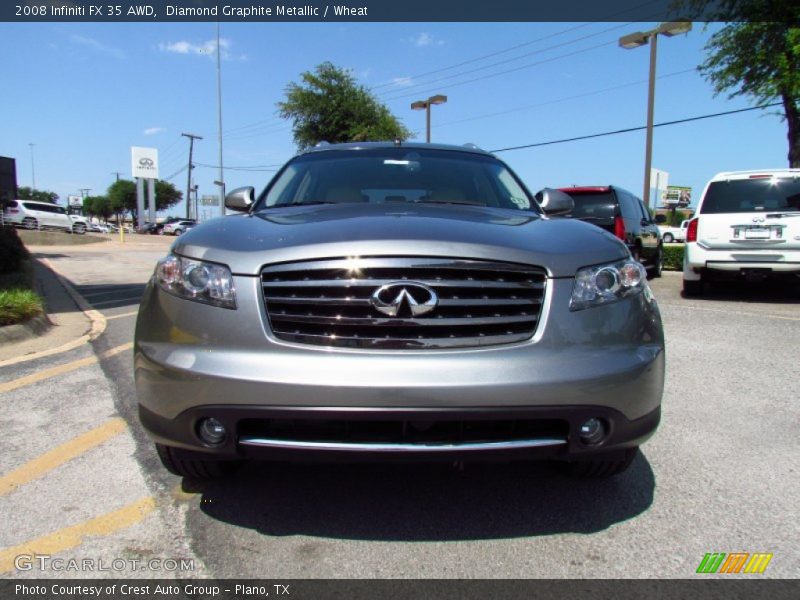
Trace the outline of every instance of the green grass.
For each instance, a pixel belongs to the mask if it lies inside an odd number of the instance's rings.
[[[43,313],[43,306],[41,298],[30,289],[12,288],[13,289],[0,290],[0,326],[20,323],[26,321]]]
[[[23,260],[21,264],[21,270],[9,273],[0,274],[0,326],[21,323],[39,315],[44,312],[43,301],[32,289],[32,268],[28,260]]]

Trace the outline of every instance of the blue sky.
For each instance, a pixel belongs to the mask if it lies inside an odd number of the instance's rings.
[[[410,102],[438,93],[448,95],[448,104],[433,107],[432,141],[459,144],[471,142],[490,150],[643,125],[646,118],[648,49],[623,50],[616,45],[619,36],[652,27],[656,23],[344,23],[224,23],[221,30],[223,98],[224,162],[227,166],[269,169],[295,154],[290,124],[277,118],[275,106],[287,84],[325,60],[351,70],[360,83],[371,88],[421,141],[424,137],[424,112],[410,111]],[[63,200],[85,187],[102,194],[113,181],[115,170],[130,178],[130,146],[149,146],[159,148],[161,178],[172,176],[188,163],[188,142],[180,132],[191,132],[205,137],[195,144],[195,161],[200,165],[217,165],[216,23],[101,24],[93,23],[0,24],[0,54],[8,87],[0,97],[3,134],[0,138],[0,155],[16,157],[19,185],[31,185],[30,142],[34,143],[36,187],[57,192]],[[653,166],[670,173],[670,184],[692,186],[696,200],[707,180],[718,171],[787,166],[786,130],[780,117],[760,111],[655,129]],[[642,193],[645,134],[637,132],[565,144],[498,153],[533,189],[578,184],[615,184]],[[714,97],[711,87],[694,69],[704,58],[703,46],[715,28],[697,24],[690,34],[659,40],[655,122],[667,121],[750,106],[746,98]],[[272,175],[268,170],[225,170],[226,186],[254,185],[260,191]],[[194,174],[201,194],[217,194],[215,169],[198,165]],[[186,186],[186,170],[170,180],[182,191]],[[183,214],[181,204],[169,213]]]

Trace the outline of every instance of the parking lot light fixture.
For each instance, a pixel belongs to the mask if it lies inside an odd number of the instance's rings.
[[[657,48],[657,39],[659,34],[669,37],[690,31],[692,27],[692,22],[687,20],[679,20],[662,23],[652,30],[644,32],[637,32],[626,35],[619,38],[619,46],[625,49],[633,49],[650,43],[650,57],[646,138],[644,183],[643,196],[643,201],[646,207],[650,208],[650,176],[652,160],[652,141],[653,135],[654,101]]]
[[[433,105],[443,104],[447,102],[447,96],[439,94],[430,97],[426,100],[415,101],[411,105],[412,110],[426,110],[426,142],[430,144],[431,138],[431,133],[430,135],[431,126],[430,107]]]

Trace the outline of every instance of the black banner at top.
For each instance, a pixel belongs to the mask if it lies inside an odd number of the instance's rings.
[[[673,0],[559,0],[554,2],[538,0],[305,0],[295,1],[267,0],[21,0],[8,0],[0,3],[0,20],[8,22],[175,22],[179,21],[266,22],[476,22],[618,21],[643,22],[674,20],[691,15],[696,20],[703,20],[703,15],[678,14],[679,1]]]

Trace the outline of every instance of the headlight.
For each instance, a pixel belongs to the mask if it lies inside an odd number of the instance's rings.
[[[154,277],[157,285],[163,290],[169,293],[183,298],[230,309],[236,309],[235,291],[231,272],[227,266],[185,258],[171,254],[159,261],[156,267]]]
[[[570,310],[575,311],[610,303],[641,293],[647,287],[646,278],[646,270],[641,264],[631,259],[627,259],[619,262],[603,265],[581,268],[576,274],[570,304]]]

